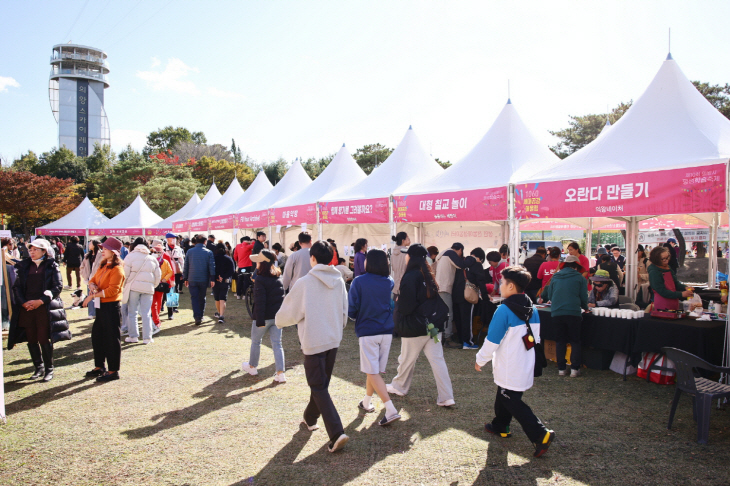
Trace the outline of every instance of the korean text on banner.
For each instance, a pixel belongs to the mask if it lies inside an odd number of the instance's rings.
[[[724,211],[726,206],[726,167],[724,163],[708,166],[643,173],[625,174],[591,178],[515,185],[515,214],[518,219],[539,218],[557,218],[698,213]]]
[[[502,221],[508,219],[507,187],[501,187],[492,189],[463,191],[435,194],[399,196],[394,196],[393,217],[395,222],[430,222],[453,221]]]
[[[272,225],[295,225],[305,223],[312,224],[316,223],[316,204],[307,204],[309,205],[304,205],[288,207],[276,208],[271,211],[273,216]]]
[[[238,224],[238,228],[245,229],[258,228],[262,228],[269,225],[269,210],[263,210],[246,213],[241,213],[235,216]]]
[[[376,198],[351,201],[329,202],[319,202],[320,219],[320,223],[331,224],[374,223],[389,223],[389,198]]]

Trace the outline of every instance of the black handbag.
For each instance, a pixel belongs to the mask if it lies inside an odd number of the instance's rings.
[[[168,293],[170,288],[170,284],[166,282],[161,281],[155,289],[154,288],[155,292]]]

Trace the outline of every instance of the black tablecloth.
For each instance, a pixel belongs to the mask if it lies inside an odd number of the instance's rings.
[[[673,320],[658,319],[647,316],[641,319],[625,319],[583,314],[582,343],[595,348],[613,351],[620,351],[628,355],[644,352],[659,352],[662,347],[673,347],[684,350],[717,365],[721,365],[724,337],[725,321],[696,321],[691,319]],[[541,340],[556,340],[557,332],[552,320],[549,310],[540,310]]]

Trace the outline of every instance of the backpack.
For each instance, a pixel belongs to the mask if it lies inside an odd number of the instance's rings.
[[[444,331],[449,314],[449,310],[447,305],[437,294],[434,297],[426,299],[419,307],[418,312],[426,319],[426,324],[431,323],[435,325],[440,331]]]

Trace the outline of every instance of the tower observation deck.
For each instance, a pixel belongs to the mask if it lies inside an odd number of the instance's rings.
[[[104,107],[104,90],[110,86],[107,77],[109,71],[106,53],[96,48],[72,44],[60,44],[54,46],[50,61],[51,69],[49,80],[49,98],[53,114],[59,126],[59,148],[65,146],[79,156],[88,156],[93,150],[95,144],[110,144],[110,133],[108,120]]]

